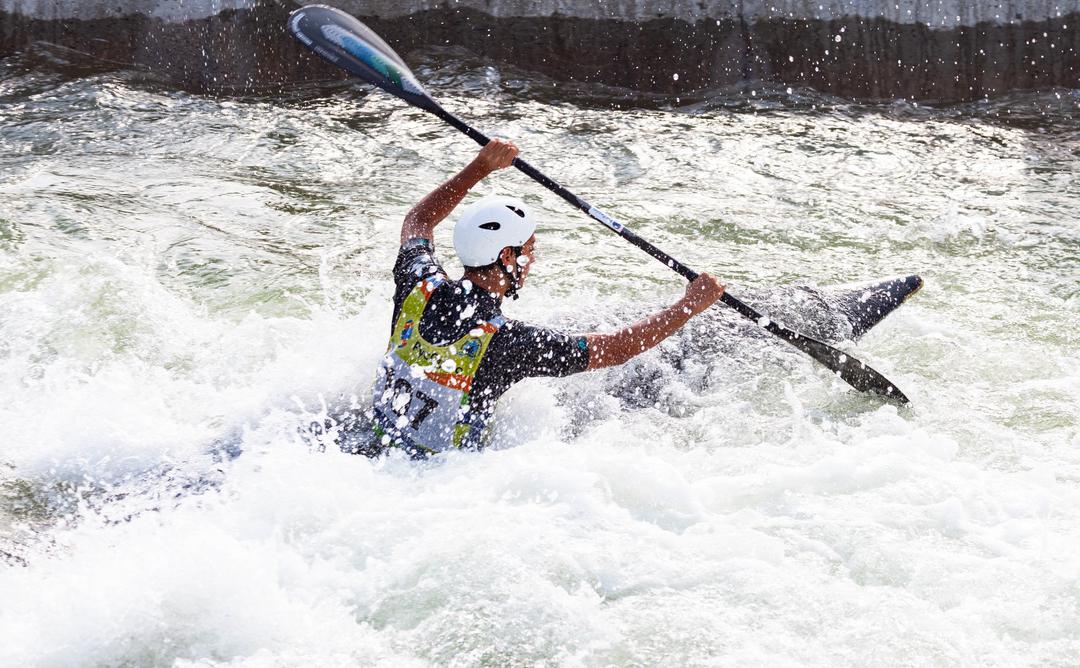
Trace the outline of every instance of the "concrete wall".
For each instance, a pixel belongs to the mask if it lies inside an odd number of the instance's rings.
[[[363,18],[403,54],[425,45],[462,45],[479,55],[536,70],[562,80],[591,81],[677,95],[757,79],[815,88],[846,97],[956,101],[999,95],[1011,90],[1057,86],[1080,88],[1080,0],[620,0],[322,0]],[[299,49],[284,31],[285,17],[295,5],[289,0],[0,0],[0,57],[46,43],[82,51],[86,58],[153,68],[184,88],[229,92],[264,89],[342,75]]]

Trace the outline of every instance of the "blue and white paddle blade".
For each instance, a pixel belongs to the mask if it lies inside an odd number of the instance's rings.
[[[357,19],[338,9],[322,5],[310,5],[292,12],[288,22],[288,28],[295,38],[325,60],[415,105],[426,108],[435,105],[403,60],[373,31]]]

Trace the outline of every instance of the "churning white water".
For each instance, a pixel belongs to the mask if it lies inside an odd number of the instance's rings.
[[[850,105],[804,92],[728,91],[693,101],[628,100],[624,91],[561,90],[545,80],[434,56],[418,73],[446,105],[488,131],[516,138],[528,159],[686,263],[742,285],[835,284],[920,272],[927,287],[851,350],[901,385],[914,403],[902,409],[857,395],[783,343],[732,334],[702,347],[675,341],[621,370],[520,384],[504,399],[494,448],[421,463],[343,455],[329,434],[300,437],[353,395],[363,404],[389,329],[392,266],[400,220],[412,203],[470,159],[477,147],[439,122],[384,96],[342,86],[276,98],[216,100],[166,90],[138,75],[64,71],[30,58],[4,61],[0,95],[0,666],[701,665],[1077,665],[1080,657],[1080,92],[1059,90],[959,108]],[[479,189],[520,194],[543,215],[538,262],[521,300],[505,307],[509,316],[568,329],[609,328],[681,294],[681,279],[518,174],[503,171]],[[442,256],[453,267],[447,226],[438,236]]]

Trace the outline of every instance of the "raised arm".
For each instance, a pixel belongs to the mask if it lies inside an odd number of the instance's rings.
[[[596,369],[623,364],[639,354],[651,348],[677,331],[693,316],[705,310],[723,295],[724,287],[714,277],[703,272],[692,282],[687,285],[685,295],[676,303],[631,326],[609,334],[587,334],[589,356],[588,369]]]
[[[418,238],[432,240],[435,227],[446,218],[461,201],[472,187],[493,171],[510,166],[518,153],[517,147],[508,140],[492,139],[465,168],[426,196],[406,215],[401,232],[400,240],[402,244],[411,239]]]

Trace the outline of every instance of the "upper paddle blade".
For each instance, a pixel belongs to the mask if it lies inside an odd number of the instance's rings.
[[[323,5],[311,5],[297,10],[291,14],[287,27],[295,38],[321,57],[372,84],[418,107],[429,109],[435,105],[402,59],[376,34],[361,22],[343,11]]]

